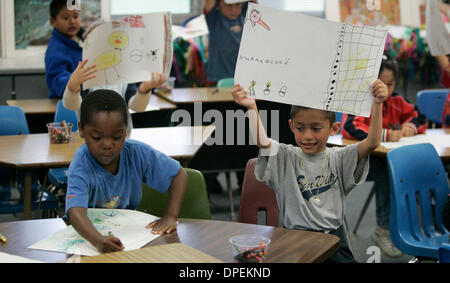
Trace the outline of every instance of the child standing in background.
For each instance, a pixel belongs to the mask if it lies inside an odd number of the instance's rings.
[[[134,140],[125,139],[128,120],[127,107],[122,97],[114,91],[108,90],[97,90],[87,95],[82,103],[79,126],[80,136],[85,140],[85,144],[80,147],[75,154],[69,168],[66,202],[66,216],[77,232],[101,252],[121,251],[124,247],[117,237],[103,235],[98,232],[87,216],[87,208],[136,209],[140,202],[142,194],[142,182],[163,193],[169,189],[169,199],[165,214],[162,218],[147,225],[154,234],[169,233],[176,229],[178,216],[185,193],[187,182],[187,175],[178,162],[145,144]]]
[[[82,61],[82,49],[81,44],[83,31],[80,27],[80,16],[79,11],[67,9],[67,0],[53,0],[50,5],[50,21],[53,31],[46,51],[45,58],[46,82],[50,91],[49,98],[62,98],[66,85],[72,73],[77,67],[79,62]]]
[[[425,117],[419,113],[415,106],[409,103],[399,94],[394,92],[398,71],[396,63],[386,52],[383,57],[378,78],[387,85],[389,94],[387,99],[383,104],[383,121],[382,142],[397,141],[401,138],[425,133],[427,126],[427,121]],[[385,157],[371,156],[370,165],[370,173],[375,183],[374,186],[376,197],[376,210],[377,226],[376,230],[372,236],[373,241],[378,244],[382,252],[389,257],[400,257],[402,254],[393,244],[390,238],[389,229],[390,207],[389,178],[387,166],[387,162]],[[343,138],[357,139],[361,140],[367,137],[368,132],[371,119],[359,116],[348,115],[342,131]]]
[[[441,68],[443,73],[441,83],[444,87],[449,88],[450,88],[450,64],[449,59],[447,55],[438,55],[440,56],[436,56],[436,58],[440,67]],[[442,127],[449,128],[450,128],[450,92],[447,96],[446,102],[444,108],[442,120]]]
[[[226,4],[224,0],[205,0],[204,5],[204,11],[205,17],[209,31],[209,54],[207,70],[207,79],[210,85],[213,85],[223,78],[234,77],[235,70],[241,39],[243,29],[248,6],[248,3]],[[250,2],[258,2],[254,0]]]

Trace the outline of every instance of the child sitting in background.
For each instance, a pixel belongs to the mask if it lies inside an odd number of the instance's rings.
[[[396,63],[386,52],[383,57],[378,78],[386,84],[388,88],[388,97],[383,104],[383,119],[382,142],[397,141],[401,138],[424,133],[427,127],[427,121],[425,117],[419,113],[415,106],[409,103],[399,94],[394,92],[398,71]],[[389,177],[387,167],[387,162],[385,157],[371,156],[370,165],[370,173],[375,183],[374,187],[376,195],[376,212],[377,226],[376,230],[372,236],[373,241],[378,244],[382,252],[389,257],[400,257],[402,254],[393,244],[390,238],[389,231],[390,204],[389,183]],[[367,137],[370,123],[370,118],[348,115],[342,131],[343,138],[357,139],[361,140]]]
[[[75,154],[69,168],[66,201],[66,216],[77,232],[101,252],[108,252],[119,251],[124,248],[119,238],[111,236],[104,236],[97,231],[87,216],[87,208],[109,208],[136,209],[140,202],[142,193],[142,182],[161,192],[169,191],[169,200],[165,215],[160,219],[145,226],[149,228],[153,228],[152,232],[157,234],[168,233],[176,229],[178,216],[182,203],[187,183],[187,175],[178,162],[145,144],[134,140],[125,139],[128,120],[127,107],[122,97],[114,91],[108,90],[97,90],[87,95],[81,105],[81,112],[79,126],[80,136],[85,139],[85,144],[80,147]]]
[[[76,68],[78,64],[82,59],[82,48],[80,44],[82,40],[83,29],[80,28],[80,18],[79,11],[67,9],[67,0],[53,0],[50,5],[50,21],[53,31],[46,51],[45,58],[46,82],[50,91],[49,98],[62,98],[67,83],[72,73]]]
[[[257,179],[271,187],[275,192],[279,209],[280,224],[286,228],[317,231],[331,233],[340,237],[340,246],[338,252],[329,258],[329,262],[356,262],[349,247],[348,234],[344,229],[345,196],[353,189],[355,185],[364,181],[368,172],[368,155],[380,144],[382,115],[382,104],[388,93],[386,85],[379,80],[372,84],[371,90],[374,97],[372,109],[372,118],[367,138],[357,144],[345,147],[327,148],[326,144],[329,136],[336,134],[340,127],[340,123],[335,121],[335,113],[326,111],[296,106],[292,107],[289,125],[294,135],[298,147],[280,143],[268,138],[258,113],[257,105],[254,98],[248,96],[248,92],[238,85],[232,89],[232,94],[236,103],[247,108],[250,125],[250,132],[260,150],[255,169],[255,175]]]

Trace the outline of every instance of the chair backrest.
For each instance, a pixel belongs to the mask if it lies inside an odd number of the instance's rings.
[[[271,226],[279,226],[279,210],[275,193],[271,188],[256,179],[254,172],[257,158],[253,158],[248,161],[246,167],[242,187],[238,217],[238,222],[254,224],[258,224],[258,211],[265,210],[266,218],[266,225]]]
[[[63,102],[62,100],[59,100],[57,104],[56,110],[54,118],[54,122],[59,122],[66,121],[67,123],[71,123],[73,124],[72,129],[73,133],[78,131],[78,119],[76,115],[76,111],[70,110],[64,107]]]
[[[201,172],[188,168],[184,168],[188,176],[188,181],[186,191],[181,209],[179,215],[180,218],[211,219],[211,215],[205,180]],[[153,215],[160,217],[164,215],[168,201],[168,191],[164,193],[161,193],[149,187],[144,182],[141,201],[137,209],[137,210],[146,212]]]
[[[449,91],[448,89],[433,89],[431,90],[422,90],[417,93],[417,104],[420,112],[425,115],[430,122],[442,124],[442,119],[446,98]]]
[[[226,88],[233,87],[234,85],[234,78],[222,78],[224,79],[220,79],[217,84],[217,88]]]
[[[387,154],[388,168],[390,179],[391,206],[390,211],[390,235],[393,243],[402,251],[411,255],[437,258],[440,241],[447,241],[448,233],[442,221],[442,213],[449,190],[445,171],[439,156],[432,144],[425,143],[411,145],[393,149]]]
[[[450,263],[450,243],[444,243],[440,246],[439,251],[439,262],[442,263]]]
[[[0,106],[0,135],[22,135],[29,134],[29,129],[25,115],[22,109],[16,106]]]

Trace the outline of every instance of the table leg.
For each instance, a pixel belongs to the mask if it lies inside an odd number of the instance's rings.
[[[30,220],[32,219],[31,208],[32,204],[31,201],[32,195],[31,197],[32,185],[32,172],[28,170],[25,170],[23,176],[22,183],[24,211],[24,220]]]

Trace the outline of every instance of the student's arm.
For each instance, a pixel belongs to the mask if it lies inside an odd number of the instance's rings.
[[[96,65],[92,65],[87,67],[88,60],[86,59],[79,63],[77,67],[71,75],[64,92],[63,99],[63,103],[64,107],[70,110],[76,110],[80,108],[82,99],[80,93],[80,86],[85,82],[96,77],[96,71],[97,73]]]
[[[124,249],[123,245],[119,239],[113,236],[105,236],[99,233],[87,216],[87,209],[82,207],[73,207],[69,209],[68,214],[71,223],[75,230],[83,237],[87,240],[102,253],[120,251]]]
[[[172,231],[176,229],[178,217],[183,201],[186,189],[187,183],[187,174],[181,166],[178,173],[173,179],[171,185],[169,188],[169,193],[168,202],[165,214],[162,218],[151,223],[146,226],[147,229],[153,228],[152,233],[155,234],[171,233]]]
[[[234,99],[236,103],[242,106],[247,107],[248,111],[249,123],[250,131],[255,143],[261,148],[270,148],[271,144],[271,140],[267,136],[264,126],[260,118],[258,110],[255,99],[248,97],[248,93],[243,87],[239,85],[235,85],[232,90],[232,94]]]
[[[205,15],[206,14],[210,12],[214,7],[216,3],[216,0],[206,0],[204,1],[204,5],[203,10]]]
[[[373,83],[371,87],[374,98],[372,109],[371,118],[368,134],[366,138],[358,144],[358,160],[362,160],[379,146],[381,142],[382,124],[382,111],[383,101],[387,98],[388,94],[388,90],[386,85],[382,81],[378,79]]]
[[[151,90],[154,88],[162,86],[166,81],[165,75],[161,73],[157,73],[153,72],[152,75],[151,80],[142,82],[139,87],[137,93],[131,97],[128,103],[128,107],[133,110],[137,112],[144,112],[146,109],[150,100]]]

